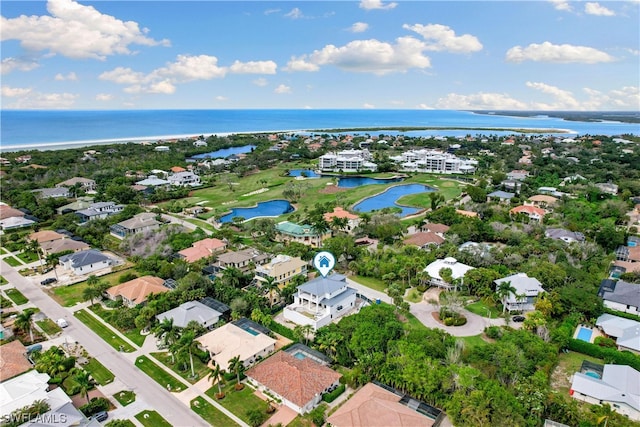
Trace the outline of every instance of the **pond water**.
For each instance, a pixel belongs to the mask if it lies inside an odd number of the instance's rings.
[[[363,177],[339,177],[338,187],[343,188],[353,188],[366,185],[383,184],[387,184],[392,183],[399,182],[403,180],[403,178],[396,178],[386,179]]]
[[[231,155],[236,154],[241,154],[250,152],[257,147],[254,145],[244,145],[246,146],[232,147],[217,150],[212,152],[200,154],[192,156],[192,158],[200,159],[211,158],[225,158]]]
[[[410,207],[398,205],[395,201],[406,195],[426,192],[425,193],[436,191],[432,188],[421,184],[406,184],[392,187],[377,195],[367,198],[355,205],[353,209],[360,212],[369,212],[389,207],[398,207],[402,209],[400,216],[403,217],[418,212],[421,208]]]
[[[257,206],[249,208],[233,208],[230,213],[220,218],[221,223],[232,222],[234,217],[242,217],[246,220],[258,217],[275,217],[294,210],[293,206],[286,200],[272,200],[258,203]]]
[[[321,176],[312,170],[308,169],[294,169],[289,171],[289,176],[296,177],[305,175],[303,176],[310,178],[317,178]]]

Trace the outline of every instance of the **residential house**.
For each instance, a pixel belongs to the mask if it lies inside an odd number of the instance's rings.
[[[0,346],[0,373],[0,382],[2,382],[22,374],[27,371],[31,370],[33,366],[27,357],[27,349],[19,340],[15,340]]]
[[[585,237],[583,233],[570,231],[565,229],[559,228],[547,228],[545,232],[545,237],[550,238],[556,240],[560,240],[566,243],[570,243],[581,242],[585,241]]]
[[[183,172],[179,172],[172,175],[168,177],[168,180],[171,185],[178,186],[197,186],[201,185],[200,177],[192,172],[185,171]]]
[[[61,239],[52,241],[41,244],[40,246],[45,256],[64,252],[77,252],[89,250],[90,246],[85,242],[72,239],[68,238]]]
[[[507,173],[507,179],[509,180],[522,181],[529,177],[529,172],[525,170],[511,170],[513,171]]]
[[[632,263],[640,262],[640,246],[620,246],[615,250],[616,255],[616,259],[620,261],[624,261]]]
[[[497,290],[502,283],[508,283],[516,290],[510,292],[508,295],[502,296],[502,304],[505,310],[509,311],[517,311],[522,312],[527,311],[531,311],[535,309],[535,302],[540,293],[546,292],[543,288],[541,283],[535,278],[530,277],[525,273],[517,273],[494,281]]]
[[[617,195],[618,191],[618,185],[608,182],[610,183],[596,183],[595,186],[603,193],[613,195]]]
[[[200,139],[193,142],[194,147],[205,147],[207,146],[207,142],[204,140]]]
[[[596,320],[596,326],[607,336],[614,339],[618,348],[620,351],[627,350],[640,355],[640,322],[633,320],[609,314],[603,314]]]
[[[487,200],[488,202],[497,200],[501,203],[506,203],[507,205],[514,196],[515,198],[515,193],[508,192],[500,190],[501,191],[495,191],[487,195]]]
[[[167,180],[161,179],[156,175],[149,175],[148,177],[142,180],[136,182],[135,185],[147,187],[158,187],[169,186],[170,182]]]
[[[509,212],[511,216],[516,216],[520,214],[526,215],[530,220],[535,221],[542,222],[543,219],[547,212],[545,210],[535,206],[527,205],[522,205],[511,209]]]
[[[331,224],[334,218],[346,219],[347,224],[343,227],[340,229],[348,233],[350,233],[360,224],[361,220],[359,216],[355,214],[351,213],[347,211],[341,207],[335,207],[333,211],[324,214],[323,217],[327,223]]]
[[[445,238],[445,234],[447,233],[450,228],[450,227],[444,224],[436,223],[425,223],[427,224],[423,224],[420,228],[420,231],[426,232],[430,232],[434,233],[439,236]]]
[[[626,365],[605,364],[603,370],[601,378],[597,378],[577,371],[573,376],[571,388],[569,393],[574,398],[588,403],[597,405],[608,404],[612,410],[635,421],[640,421],[640,372]]]
[[[157,315],[156,318],[160,323],[167,319],[172,320],[174,326],[184,328],[192,321],[207,329],[212,329],[219,321],[222,314],[216,310],[198,301],[190,301],[184,303],[177,307]]]
[[[44,188],[40,189],[32,190],[32,192],[37,194],[37,197],[42,199],[51,198],[70,198],[70,193],[68,187],[56,187],[54,188]]]
[[[66,239],[67,236],[51,230],[43,230],[31,233],[28,237],[28,240],[32,241],[36,241],[41,246],[46,243],[57,240]]]
[[[170,147],[166,146],[156,146],[155,148],[154,146],[154,151],[159,152],[168,152],[170,151]]]
[[[333,427],[430,427],[434,425],[435,419],[425,415],[423,411],[418,412],[418,407],[412,403],[419,403],[413,399],[403,399],[404,395],[395,393],[373,383],[367,383],[355,393],[331,415],[327,418],[327,422]]]
[[[25,216],[25,212],[23,212],[8,205],[4,204],[0,204],[0,220],[4,220],[9,218],[18,217],[23,217]]]
[[[205,297],[199,301],[206,306],[221,313],[221,318],[228,320],[231,316],[231,308],[227,305],[211,297]]]
[[[184,168],[179,166],[174,166],[170,168],[170,172],[174,174],[177,173],[185,172],[188,170]]]
[[[5,230],[9,230],[13,229],[29,227],[36,223],[36,221],[29,219],[24,216],[13,216],[15,217],[10,217],[0,220],[0,229]]]
[[[59,262],[65,270],[71,271],[74,275],[87,275],[99,270],[107,268],[114,264],[113,260],[99,251],[94,249],[89,249],[62,256],[59,258]]]
[[[616,281],[610,279],[606,279],[601,282],[600,287],[597,295],[602,298],[604,306],[611,309],[636,315],[640,315],[640,284],[633,284],[620,280]]]
[[[316,330],[347,314],[356,307],[356,290],[347,286],[346,277],[339,274],[333,274],[327,277],[318,277],[302,285],[298,286],[293,303],[285,307],[283,314],[285,319],[300,325],[310,325]]]
[[[122,300],[124,304],[129,307],[134,307],[138,305],[146,303],[148,297],[152,294],[157,294],[171,291],[168,287],[164,286],[165,280],[161,278],[153,276],[144,276],[113,286],[106,290],[106,296],[113,301]]]
[[[116,224],[110,227],[110,234],[120,239],[123,239],[129,235],[140,233],[157,229],[161,223],[156,220],[156,214],[152,213],[140,213],[129,219]]]
[[[299,275],[306,275],[307,271],[307,262],[303,261],[300,257],[296,257],[280,254],[271,259],[271,261],[265,264],[256,266],[255,272],[257,280],[261,283],[265,282],[270,277],[274,279],[274,283],[278,284],[280,288],[284,287],[291,282],[293,278]]]
[[[192,263],[204,258],[209,257],[216,253],[223,252],[227,247],[227,243],[217,238],[207,238],[193,243],[192,247],[179,251],[177,254],[187,262]]]
[[[223,369],[228,370],[230,360],[238,355],[246,368],[256,362],[272,353],[275,349],[276,340],[256,329],[250,328],[243,328],[233,323],[228,323],[207,333],[196,339],[200,344],[202,348],[209,352],[214,363]]]
[[[258,390],[262,391],[269,395],[273,395],[285,405],[300,414],[308,413],[322,401],[322,395],[336,388],[342,375],[309,357],[299,359],[286,352],[280,351],[250,369],[246,373],[248,380],[257,386]]]
[[[79,210],[75,212],[79,219],[81,223],[84,223],[92,220],[99,219],[104,219],[111,215],[116,214],[120,212],[124,209],[124,205],[118,204],[114,202],[99,202],[95,203],[92,203],[88,208]]]
[[[430,277],[430,284],[441,288],[448,289],[457,288],[459,281],[461,285],[464,277],[467,271],[474,269],[474,267],[458,262],[455,258],[451,257],[436,260],[428,265],[423,271],[428,273]],[[446,281],[445,279],[440,276],[443,269],[447,269],[451,270],[451,282]]]
[[[512,179],[509,179],[502,181],[500,185],[506,189],[509,190],[514,191],[518,194],[521,190],[522,186],[522,182],[517,180]]]
[[[96,182],[91,179],[80,177],[75,177],[56,184],[56,187],[73,187],[77,185],[86,193],[95,192],[96,190]]]
[[[530,205],[545,209],[546,208],[550,208],[556,205],[559,199],[550,195],[540,194],[539,195],[535,195],[528,198],[528,205]]]
[[[245,272],[249,271],[251,267],[266,264],[269,260],[269,256],[258,250],[253,248],[247,248],[242,250],[233,252],[229,252],[218,255],[214,265],[216,272],[229,268],[235,268]]]
[[[444,238],[435,233],[427,231],[428,232],[418,232],[407,237],[403,242],[406,245],[412,246],[416,246],[421,249],[427,249],[432,246],[438,246],[445,242]]]
[[[326,239],[330,238],[331,234],[330,230],[319,232],[314,229],[311,225],[304,224],[300,225],[289,221],[284,221],[276,224],[277,238],[279,241],[290,242],[298,242],[313,247],[321,247]]]

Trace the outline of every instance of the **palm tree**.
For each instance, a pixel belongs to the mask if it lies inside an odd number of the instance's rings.
[[[187,352],[189,357],[190,366],[191,372],[191,377],[194,378],[196,377],[193,360],[193,350],[197,348],[198,343],[195,339],[195,334],[192,332],[186,332],[182,334],[179,340],[176,344],[177,348],[176,352]]]
[[[269,295],[270,306],[273,307],[274,303],[274,298],[273,293],[279,294],[280,288],[279,289],[279,285],[275,280],[275,278],[271,276],[267,276],[262,288],[266,289]]]
[[[222,279],[224,283],[231,287],[236,288],[240,286],[243,275],[239,269],[232,267],[223,270]]]
[[[29,251],[34,252],[37,254],[40,265],[42,265],[41,248],[39,242],[36,240],[27,240],[26,249]]]
[[[220,366],[219,364],[216,364],[214,368],[210,368],[210,371],[207,378],[213,382],[217,383],[218,389],[218,393],[216,396],[217,399],[222,399],[226,395],[222,391],[221,384],[223,380],[225,372]]]
[[[96,285],[90,285],[86,287],[83,291],[82,295],[84,300],[90,300],[92,306],[94,303],[94,299],[100,298],[102,295],[102,289],[99,288],[96,283]]]
[[[53,270],[56,278],[57,281],[58,279],[56,266],[59,260],[59,257],[54,254],[49,253],[51,254],[46,255],[45,260],[45,265]]]
[[[516,294],[517,290],[511,283],[510,281],[500,282],[496,290],[496,294],[503,303],[503,312],[507,311],[506,310],[506,300],[510,294]]]
[[[87,403],[90,403],[89,396],[89,392],[93,387],[93,382],[91,378],[89,373],[83,370],[77,370],[73,378],[75,382],[79,385],[80,390],[80,394],[87,399]]]
[[[180,328],[173,326],[173,319],[166,318],[161,322],[159,323],[155,329],[154,334],[156,338],[162,339],[164,347],[170,347],[177,342],[180,337]],[[175,356],[173,352],[171,352],[172,358],[172,363],[175,363]]]
[[[238,355],[229,360],[228,364],[229,370],[235,373],[237,378],[237,382],[235,386],[235,390],[241,390],[245,387],[241,383],[240,376],[243,371],[245,367],[243,362]]]
[[[294,334],[300,341],[304,340],[305,345],[308,344],[309,339],[309,335],[313,332],[313,326],[309,324],[305,324],[307,325],[297,325],[294,329]]]
[[[33,312],[30,310],[25,310],[19,314],[15,320],[15,326],[20,330],[24,332],[28,332],[30,337],[30,342],[34,342],[32,327],[32,320]]]

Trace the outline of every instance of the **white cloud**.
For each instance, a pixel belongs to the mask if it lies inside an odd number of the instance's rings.
[[[114,99],[114,95],[105,93],[101,93],[96,95],[95,100],[98,101],[102,102],[106,102],[110,101]]]
[[[597,110],[631,109],[636,110],[640,109],[640,87],[636,86],[626,86],[619,89],[610,90],[607,94],[600,91],[589,88],[583,88],[583,91],[589,96],[589,100],[585,103],[590,109]]]
[[[151,74],[165,77],[170,79],[174,82],[184,82],[196,80],[207,80],[224,77],[226,73],[226,68],[217,66],[217,60],[216,56],[204,55],[193,56],[189,55],[178,55],[175,62],[169,63],[165,67],[154,70]]]
[[[433,108],[423,103],[421,103],[416,106],[416,109],[427,110],[432,110]]]
[[[175,85],[168,79],[161,81],[152,83],[148,87],[146,91],[148,93],[171,94],[175,93],[176,89]]]
[[[79,95],[68,93],[43,93],[30,91],[19,95],[14,95],[17,99],[10,103],[5,103],[4,108],[11,109],[66,109],[72,107]],[[3,86],[2,94],[5,95],[5,91]]]
[[[566,11],[571,11],[572,7],[571,6],[567,0],[548,0],[555,6],[553,7],[557,10]]]
[[[586,2],[585,5],[585,13],[590,15],[605,16],[615,16],[615,12],[614,12],[606,7],[601,5],[597,2]]]
[[[1,88],[1,92],[2,96],[9,97],[21,97],[26,95],[30,93],[32,90],[31,88],[17,88],[6,86],[2,86]]]
[[[296,7],[291,10],[291,11],[284,15],[285,17],[293,19],[299,19],[304,18],[304,16],[302,12],[299,8]]]
[[[354,33],[360,33],[364,32],[369,28],[369,24],[362,22],[355,22],[348,30]]]
[[[375,105],[368,103],[364,103],[362,107],[364,109],[375,109]]]
[[[495,93],[485,93],[481,92],[476,94],[466,95],[451,93],[437,101],[435,105],[437,109],[498,109],[507,110],[512,109],[516,110],[527,109],[528,107],[526,103],[517,100],[511,97],[507,94]]]
[[[230,69],[231,72],[239,74],[276,74],[277,64],[273,61],[257,61],[241,62],[236,60],[231,66]]]
[[[7,74],[15,70],[24,71],[30,71],[40,66],[37,62],[31,59],[27,59],[8,57],[3,59],[1,63],[1,74]]]
[[[506,60],[509,62],[522,62],[527,60],[541,62],[566,63],[583,63],[592,64],[602,62],[610,62],[615,59],[607,53],[591,47],[570,45],[569,44],[555,45],[547,41],[540,44],[533,43],[526,47],[516,46],[509,49],[506,54]]]
[[[559,88],[542,82],[526,82],[526,86],[550,95],[554,98],[554,102],[550,104],[539,103],[535,105],[536,109],[546,110],[547,109],[562,109],[579,110],[584,108],[581,103],[576,100],[571,92]]]
[[[99,79],[103,80],[112,81],[119,84],[125,84],[130,85],[137,84],[143,81],[145,77],[143,73],[134,71],[130,68],[118,67],[110,71],[104,72],[99,75]]]
[[[465,34],[460,36],[456,36],[455,31],[448,26],[437,24],[431,24],[425,25],[419,24],[411,25],[405,24],[402,28],[416,32],[424,38],[426,42],[426,50],[437,51],[446,51],[454,53],[465,53],[474,52],[482,50],[483,46],[475,36],[469,34]]]
[[[421,52],[426,48],[423,42],[412,37],[402,37],[397,39],[395,44],[379,41],[375,39],[353,41],[344,46],[340,47],[329,45],[308,55],[304,55],[298,58],[292,58],[286,69],[292,71],[317,71],[321,65],[333,65],[344,70],[359,72],[369,72],[381,75],[393,72],[404,72],[411,68],[430,68],[430,59]]]
[[[165,45],[169,44],[168,40],[157,41],[145,35],[148,30],[139,28],[138,23],[131,21],[122,21],[112,16],[103,14],[91,6],[82,5],[72,0],[48,0],[47,9],[50,15],[38,16],[30,16],[22,15],[18,17],[9,19],[0,16],[0,26],[2,30],[2,41],[9,40],[19,40],[22,47],[30,51],[40,51],[45,50],[74,59],[81,59],[90,58],[104,60],[107,56],[119,54],[131,54],[130,45],[142,45],[146,46]]]
[[[290,87],[283,84],[280,84],[279,86],[274,89],[274,93],[281,94],[287,94],[291,93],[291,89]]]
[[[275,13],[277,13],[281,11],[281,9],[267,9],[269,10],[265,10],[264,13],[265,15],[269,15]]]
[[[220,101],[223,102],[228,100],[228,98],[224,96],[220,95],[218,96],[216,96],[215,99],[216,101]]]
[[[75,72],[70,72],[66,75],[64,75],[60,73],[56,74],[55,79],[57,81],[66,81],[64,80],[72,81],[76,81],[78,80],[77,76]]]
[[[269,85],[267,79],[263,78],[259,78],[254,80],[251,82],[257,86],[262,87]]]
[[[381,0],[361,0],[359,7],[366,10],[372,10],[376,9],[383,10],[387,10],[395,8],[398,4],[395,2],[391,2],[384,5]]]

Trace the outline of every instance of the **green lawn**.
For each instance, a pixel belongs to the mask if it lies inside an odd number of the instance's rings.
[[[33,252],[27,251],[25,252],[21,252],[17,254],[17,257],[26,263],[31,263],[39,260],[38,255]]]
[[[142,424],[146,427],[172,427],[170,423],[165,420],[158,412],[151,410],[145,410],[135,415],[135,418]]]
[[[377,278],[355,275],[348,277],[352,280],[360,284],[384,293],[387,286],[383,281]]]
[[[232,420],[202,397],[197,397],[191,401],[190,405],[192,410],[212,426],[221,426],[225,427],[230,426],[237,426],[237,423]]]
[[[404,329],[407,330],[413,330],[417,331],[420,330],[424,330],[426,327],[423,323],[412,314],[411,313],[407,313],[402,315],[406,317],[406,321],[404,324]]]
[[[7,264],[13,267],[18,267],[23,265],[18,259],[13,256],[3,258],[3,259]]]
[[[136,426],[131,420],[127,419],[114,419],[106,423],[105,426],[109,427],[111,424],[111,422],[118,421],[120,426],[123,427],[136,427]]]
[[[172,359],[169,352],[158,352],[150,354],[170,369],[175,372],[190,383],[194,383],[208,375],[209,369],[206,364],[202,362],[199,358],[194,355],[193,357],[195,378],[191,378],[191,369],[189,361],[187,359],[187,369],[183,371],[181,369],[183,364],[172,364]]]
[[[183,390],[187,387],[182,382],[167,372],[146,356],[138,356],[136,360],[135,365],[162,386],[173,392],[178,392]]]
[[[268,406],[266,402],[255,395],[253,389],[247,385],[241,390],[237,392],[234,388],[236,381],[234,380],[226,384],[223,388],[225,395],[223,399],[217,401],[227,409],[245,422],[249,423],[247,412],[254,409],[260,410],[266,414],[266,411]],[[218,391],[217,385],[215,385],[205,392],[211,399],[215,399],[215,395]]]
[[[74,305],[80,302],[84,301],[83,294],[84,289],[88,287],[85,281],[77,284],[66,286],[61,286],[53,288],[53,294],[52,296],[57,302],[65,307],[69,307]]]
[[[606,363],[601,359],[596,358],[576,352],[570,351],[566,353],[561,352],[558,356],[558,363],[551,376],[552,382],[552,387],[563,393],[568,393],[570,386],[570,377],[576,372],[580,370],[583,360],[587,360],[594,363],[601,364]]]
[[[414,303],[418,303],[422,301],[423,297],[423,292],[419,292],[416,288],[411,288],[413,289],[410,289],[405,298],[408,301]]]
[[[62,329],[54,322],[50,319],[46,318],[48,319],[41,320],[36,322],[36,323],[47,335],[52,336],[62,331]]]
[[[88,372],[89,372],[96,382],[102,386],[104,386],[112,382],[115,378],[114,374],[112,373],[103,365],[96,359],[92,357],[87,364],[82,367]]]
[[[480,335],[463,337],[459,337],[458,339],[462,339],[465,344],[467,348],[475,347],[483,344],[487,344],[487,342],[482,339],[481,334]]]
[[[12,307],[13,305],[12,301],[7,298],[4,297],[4,295],[0,294],[0,308],[5,308]]]
[[[488,305],[481,301],[478,301],[471,304],[465,306],[464,308],[473,313],[481,316],[486,318],[489,312],[490,314],[490,318],[494,319],[499,317],[503,313],[494,305]]]
[[[134,392],[132,391],[127,390],[123,390],[123,391],[118,392],[112,396],[123,406],[126,406],[134,402],[136,396]]]
[[[109,310],[104,308],[99,304],[94,304],[88,308],[111,325],[113,325],[113,315],[115,314],[115,310]],[[142,346],[146,337],[146,336],[140,334],[140,329],[135,328],[130,330],[125,331],[119,330],[124,335],[138,346]]]
[[[123,352],[133,352],[135,349],[110,329],[83,309],[73,314],[94,332],[115,349],[119,351],[122,346]]]
[[[20,291],[15,288],[5,289],[5,294],[17,305],[21,305],[26,303],[29,301]]]
[[[0,285],[4,285],[8,283],[8,281],[2,276],[0,276]]]

